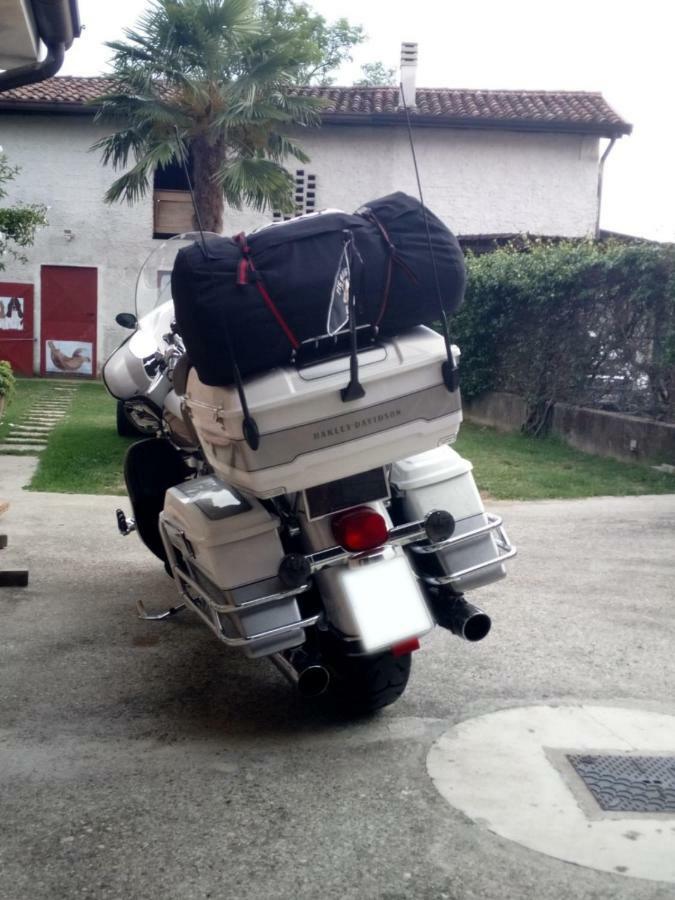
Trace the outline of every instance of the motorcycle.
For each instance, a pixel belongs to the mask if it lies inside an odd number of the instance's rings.
[[[483,639],[492,627],[488,614],[465,599],[465,594],[506,576],[505,562],[517,554],[498,516],[485,511],[468,462],[452,449],[462,418],[459,390],[449,391],[440,374],[447,348],[442,336],[421,325],[395,337],[359,341],[349,318],[349,286],[336,287],[328,305],[326,333],[308,342],[303,358],[248,379],[244,387],[203,385],[190,362],[174,319],[170,272],[179,249],[206,239],[203,234],[184,234],[165,242],[149,256],[138,277],[135,314],[118,314],[117,323],[134,331],[106,361],[102,378],[135,427],[153,436],[130,446],[125,461],[125,478],[133,516],[117,511],[118,528],[124,536],[135,530],[173,578],[180,600],[167,611],[150,615],[139,600],[139,614],[147,620],[167,619],[185,608],[195,613],[223,644],[251,658],[267,657],[305,698],[328,697],[353,713],[371,712],[394,702],[405,690],[419,641],[437,625],[472,643]],[[249,419],[254,416],[259,442],[246,439]],[[359,390],[345,398],[345,383],[353,385],[356,371]]]

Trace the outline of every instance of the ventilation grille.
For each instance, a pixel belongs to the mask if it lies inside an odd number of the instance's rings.
[[[273,215],[273,221],[278,222],[283,221],[287,221],[307,213],[313,213],[316,209],[316,175],[308,173],[303,169],[298,169],[295,174],[294,203],[294,213],[283,213],[275,209]]]
[[[402,65],[416,65],[418,58],[418,43],[404,42],[401,46],[401,59],[400,61]]]

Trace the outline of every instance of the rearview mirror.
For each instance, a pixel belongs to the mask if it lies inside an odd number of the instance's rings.
[[[131,329],[135,329],[137,326],[137,319],[135,315],[131,313],[120,313],[114,318],[117,324],[124,328]]]

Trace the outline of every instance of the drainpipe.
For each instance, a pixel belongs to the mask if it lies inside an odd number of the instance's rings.
[[[47,47],[47,53],[44,60],[0,73],[0,92],[40,82],[55,75],[59,70],[64,60],[65,50],[63,42],[56,45]]]
[[[600,228],[600,220],[602,193],[604,166],[607,159],[617,139],[614,135],[611,139],[608,145],[602,155],[599,164],[597,190],[597,210],[595,228],[595,238],[598,239]]]

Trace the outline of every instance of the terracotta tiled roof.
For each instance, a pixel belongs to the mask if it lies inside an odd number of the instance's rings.
[[[600,93],[498,90],[466,90],[442,88],[418,88],[416,96],[417,106],[410,114],[417,124],[453,127],[489,127],[551,131],[573,131],[612,136],[630,133],[633,127],[620,118],[606,102]],[[390,124],[403,119],[403,113],[399,108],[399,90],[393,87],[311,87],[298,88],[298,93],[323,99],[326,105],[322,116],[325,122],[335,124],[345,123]],[[0,94],[0,109],[49,109],[55,111],[82,111],[85,104],[111,89],[115,82],[109,77],[56,77],[37,84],[20,88]]]
[[[538,130],[564,130],[587,131],[611,136],[630,133],[633,127],[620,118],[599,93],[498,90],[469,90],[442,88],[418,88],[416,94],[416,110],[410,110],[414,119],[448,125],[534,128]],[[399,107],[399,89],[391,87],[308,87],[300,89],[301,94],[323,98],[326,103],[324,118],[365,116],[374,117],[402,117]]]
[[[16,104],[47,104],[57,106],[75,106],[79,107],[112,89],[114,82],[110,77],[79,77],[65,76],[51,78],[39,83],[21,87],[0,94],[0,104],[4,107]]]

